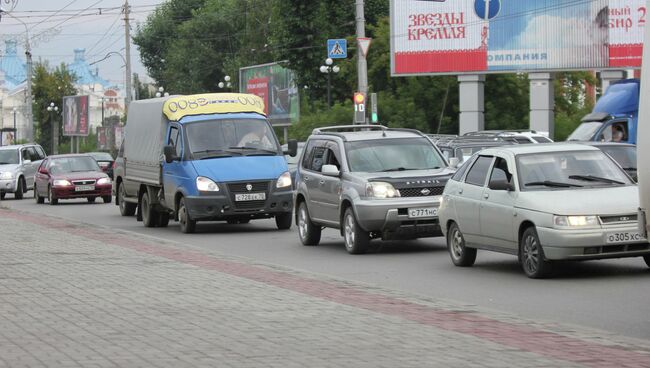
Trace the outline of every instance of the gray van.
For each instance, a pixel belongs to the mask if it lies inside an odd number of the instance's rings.
[[[37,144],[21,144],[23,145],[0,146],[0,198],[4,199],[6,193],[13,193],[15,199],[22,199],[24,193],[33,188],[35,174],[37,169],[46,155],[42,147]]]

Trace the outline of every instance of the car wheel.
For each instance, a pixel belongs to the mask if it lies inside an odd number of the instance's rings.
[[[119,205],[120,212],[122,216],[133,216],[137,209],[137,205],[133,203],[126,202],[124,199],[125,195],[124,185],[119,185],[117,193]]]
[[[549,274],[551,266],[549,261],[544,260],[545,256],[536,231],[534,227],[529,227],[524,232],[520,240],[519,259],[521,265],[526,275],[530,278],[544,278]]]
[[[158,216],[157,210],[156,212],[150,203],[149,195],[147,191],[145,191],[141,199],[141,205],[142,217],[143,223],[145,227],[155,227],[157,222]]]
[[[33,190],[34,194],[34,198],[37,204],[43,204],[44,202],[44,197],[41,197],[38,192],[36,185],[37,184],[34,184],[34,188]]]
[[[456,223],[452,223],[447,234],[447,246],[451,259],[455,266],[464,267],[471,267],[475,262],[478,249],[466,247],[464,238],[457,224]]]
[[[196,221],[191,219],[188,211],[186,207],[184,198],[181,198],[179,204],[178,215],[181,231],[181,232],[186,233],[194,233],[196,228]]]
[[[344,217],[344,238],[346,249],[350,254],[362,254],[366,252],[369,244],[370,238],[369,233],[360,228],[353,211],[351,207],[346,210]]]
[[[5,198],[6,193],[5,192],[1,192],[3,193],[0,193],[0,199],[2,200],[6,199]]]
[[[305,202],[301,202],[298,209],[297,222],[299,237],[303,245],[308,246],[318,245],[320,241],[321,235],[321,228],[313,224],[310,218],[306,203]]]
[[[169,213],[165,212],[159,212],[158,215],[157,226],[160,227],[167,227],[170,220],[170,216]]]
[[[102,198],[103,202],[107,204],[112,202],[112,196],[108,195],[109,196],[102,196]]]
[[[19,200],[23,199],[23,195],[25,191],[25,185],[24,180],[21,176],[18,181],[18,183],[15,193],[14,191],[14,195],[15,199]]]
[[[276,225],[279,230],[287,230],[291,228],[292,222],[292,214],[293,213],[289,212],[288,213],[284,213],[276,215],[275,218]]]
[[[647,266],[650,267],[650,255],[647,255],[643,256],[643,258]]]
[[[90,203],[94,203],[96,199],[96,197],[87,197],[87,201]]]
[[[58,204],[58,200],[52,190],[51,187],[48,187],[48,203],[51,205],[56,205]]]

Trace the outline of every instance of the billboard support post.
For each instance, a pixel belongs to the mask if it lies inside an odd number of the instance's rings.
[[[459,87],[459,106],[460,110],[459,121],[459,134],[463,134],[469,132],[484,130],[484,93],[485,75],[458,75]]]
[[[611,83],[620,80],[625,79],[627,73],[623,70],[605,70],[601,72],[601,95],[603,95]]]
[[[529,73],[528,76],[530,83],[530,129],[543,133],[548,133],[549,138],[553,139],[554,135],[554,88],[553,81],[554,77],[552,73]]]

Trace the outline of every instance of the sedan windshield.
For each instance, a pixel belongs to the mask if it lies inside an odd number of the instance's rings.
[[[19,162],[18,150],[12,149],[2,149],[4,150],[0,150],[0,165],[7,164],[18,164]]]
[[[429,140],[425,138],[401,138],[399,139],[381,139],[362,141],[355,141],[346,143],[346,148],[349,167],[352,172],[386,172],[395,171],[436,169],[446,166],[444,160]]]
[[[75,156],[73,157],[64,157],[51,159],[49,167],[49,172],[54,175],[66,174],[67,173],[79,172],[100,171],[100,169],[95,159],[89,156]]]
[[[631,183],[626,174],[606,155],[600,151],[564,151],[560,152],[553,152],[521,155],[517,156],[517,163],[520,185],[525,190],[536,190],[556,188],[568,189],[584,187],[626,185]]]
[[[599,122],[586,122],[579,125],[576,129],[567,139],[569,141],[590,141],[594,136],[603,123]]]
[[[260,119],[226,119],[190,123],[186,125],[186,130],[192,157],[198,159],[249,155],[280,155],[281,151],[279,145],[271,128],[267,121]]]

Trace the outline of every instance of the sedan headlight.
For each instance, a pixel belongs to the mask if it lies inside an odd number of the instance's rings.
[[[210,179],[205,177],[200,176],[196,178],[196,184],[197,188],[199,191],[208,192],[216,192],[220,191],[218,186],[214,181]]]
[[[13,179],[14,175],[14,173],[12,172],[3,172],[1,173],[0,174],[0,179],[6,180],[9,179]]]
[[[111,179],[107,177],[103,178],[98,179],[96,183],[99,185],[104,185],[111,184]]]
[[[66,180],[54,180],[53,182],[53,186],[57,187],[61,187],[70,186],[73,184],[70,181]]]
[[[289,187],[292,185],[292,181],[290,172],[286,171],[288,172],[283,173],[277,180],[276,184],[276,188],[284,188]]]
[[[597,216],[554,216],[554,225],[560,227],[578,227],[595,226],[599,225]]]
[[[400,197],[399,191],[394,188],[392,184],[385,182],[369,182],[366,186],[366,196],[380,199]]]

